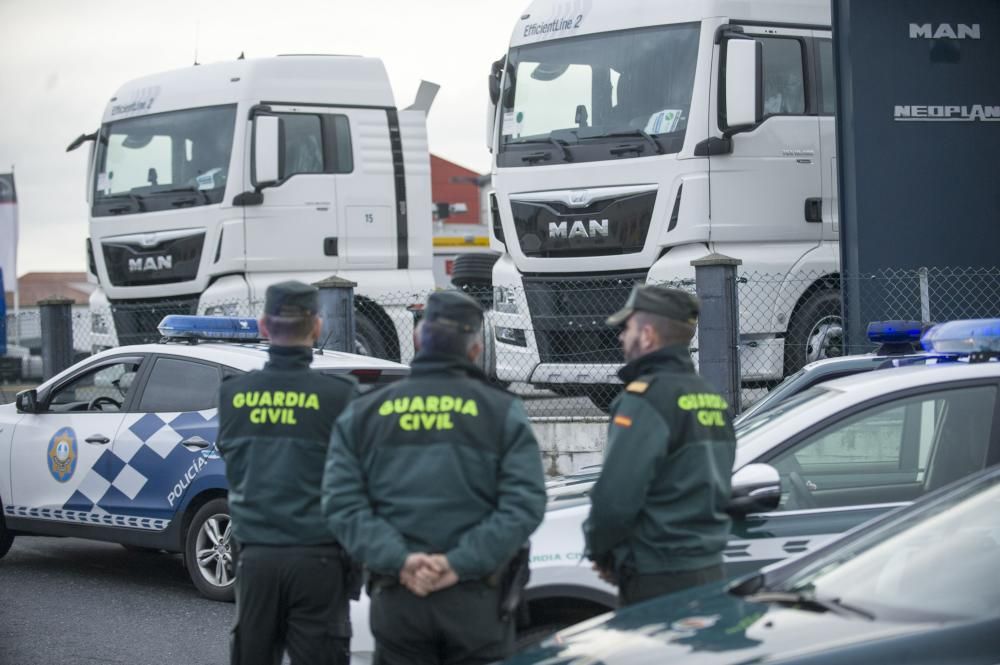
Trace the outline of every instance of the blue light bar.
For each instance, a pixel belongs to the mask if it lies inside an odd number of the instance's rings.
[[[938,324],[925,333],[921,341],[925,349],[940,353],[995,353],[1000,352],[1000,319],[980,319],[976,320],[959,320]]]
[[[261,339],[256,320],[251,318],[179,315],[167,315],[159,324],[158,329],[164,339],[181,340],[216,340],[249,341]]]
[[[923,330],[921,322],[900,320],[893,320],[889,321],[878,321],[870,322],[867,328],[867,336],[870,342],[878,344],[894,344],[910,342],[918,342],[921,338]]]

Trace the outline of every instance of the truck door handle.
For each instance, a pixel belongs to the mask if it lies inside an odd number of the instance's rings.
[[[108,437],[99,434],[95,434],[85,439],[86,442],[91,444],[98,445],[102,445],[107,444],[111,441]]]
[[[198,436],[194,436],[184,440],[180,444],[193,452],[205,449],[211,446],[213,444]]]
[[[819,197],[813,197],[805,199],[805,204],[804,213],[806,222],[817,223],[822,222],[822,199]]]

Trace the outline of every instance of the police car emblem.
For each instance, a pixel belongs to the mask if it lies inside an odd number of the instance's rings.
[[[76,468],[78,455],[77,441],[74,430],[67,427],[56,432],[50,440],[47,457],[49,469],[54,479],[60,482],[66,482],[71,478]]]

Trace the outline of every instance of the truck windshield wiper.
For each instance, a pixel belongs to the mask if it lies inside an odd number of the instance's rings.
[[[163,190],[159,190],[154,193],[159,194],[190,193],[200,197],[203,203],[208,204],[212,202],[210,197],[206,191],[192,187],[183,187]],[[173,203],[174,206],[190,205],[197,202],[197,199],[183,199]]]
[[[105,199],[112,199],[127,198],[134,203],[138,212],[145,212],[146,208],[142,196],[129,192],[123,192],[123,193],[106,196]],[[131,206],[118,206],[109,208],[108,211],[113,214],[120,214],[132,211]]]
[[[569,143],[550,136],[544,139],[520,142],[515,143],[519,145],[548,144],[555,146],[560,152],[561,157],[564,162],[572,162],[572,158],[566,147]],[[527,154],[522,157],[522,162],[533,163],[543,161],[548,161],[551,157],[547,151]]]
[[[632,137],[641,138],[653,146],[654,151],[658,154],[664,154],[664,150],[657,138],[642,129],[637,129],[625,132],[615,132],[586,138],[623,138]]]
[[[771,603],[794,606],[808,611],[821,612],[832,612],[838,614],[848,614],[862,617],[868,620],[875,620],[875,615],[869,611],[843,603],[840,599],[821,598],[811,593],[799,591],[764,591],[746,596],[746,600],[752,602]]]

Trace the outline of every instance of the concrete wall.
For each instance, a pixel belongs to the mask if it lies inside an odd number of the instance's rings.
[[[546,473],[550,475],[558,475],[570,473],[589,465],[600,464],[603,459],[603,452],[607,439],[607,418],[584,418],[550,417],[532,419],[531,423],[541,449]]]

